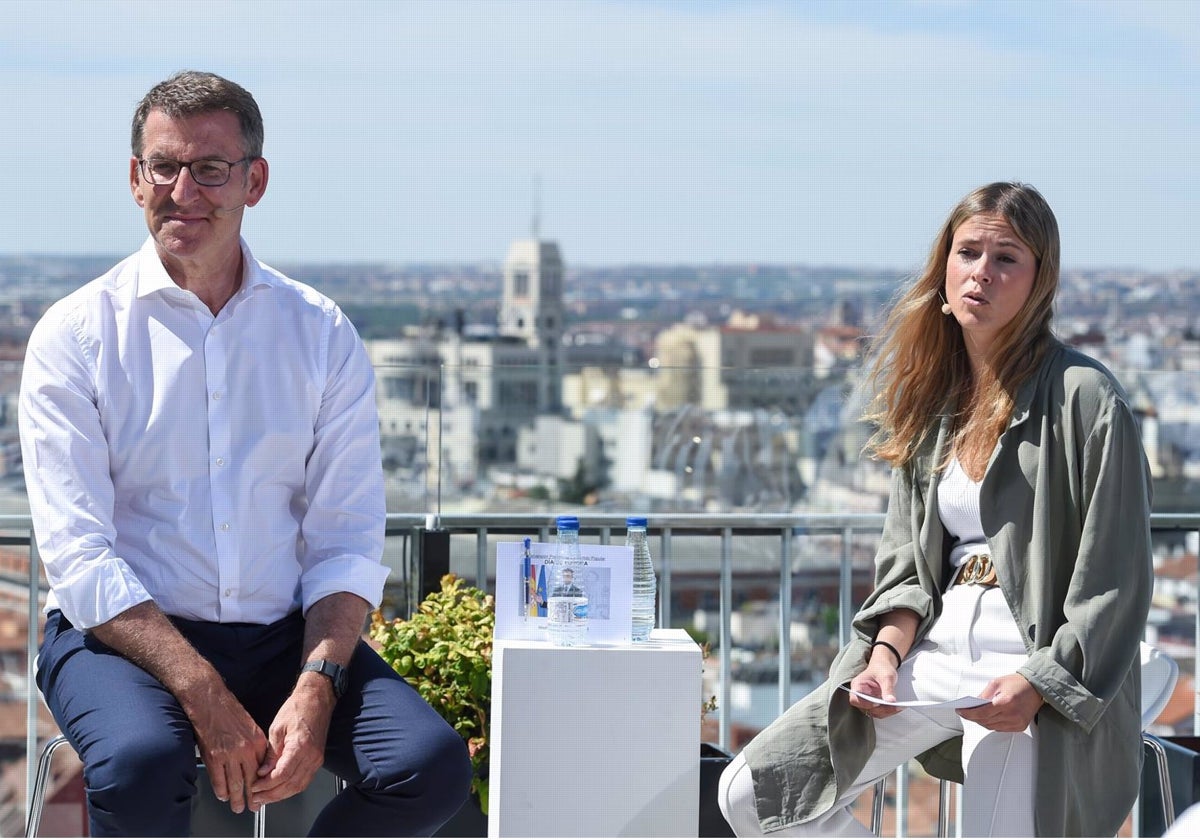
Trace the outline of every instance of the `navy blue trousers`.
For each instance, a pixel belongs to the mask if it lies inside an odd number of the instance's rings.
[[[190,832],[191,800],[196,790],[195,736],[192,726],[174,697],[158,680],[94,638],[74,628],[58,610],[49,614],[38,661],[37,682],[58,724],[83,761],[91,836],[187,836]],[[335,707],[326,744],[325,767],[347,783],[347,788],[329,802],[312,825],[311,836],[428,836],[455,813],[467,797],[472,771],[463,739],[365,643],[360,643],[350,665],[350,687]],[[297,613],[271,625],[209,623],[172,619],[180,631],[215,668],[264,733],[295,684],[302,652],[304,619]]]

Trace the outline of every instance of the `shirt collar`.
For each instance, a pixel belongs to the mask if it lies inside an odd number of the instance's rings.
[[[138,254],[138,271],[136,296],[141,298],[164,292],[183,291],[168,274],[158,254],[153,237],[147,237]],[[240,289],[234,294],[235,298],[246,296],[258,288],[278,285],[278,278],[255,260],[245,240],[240,238],[239,242],[242,254],[243,275]]]

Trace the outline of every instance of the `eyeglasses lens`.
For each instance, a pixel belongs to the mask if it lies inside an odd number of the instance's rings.
[[[187,165],[195,182],[202,186],[222,186],[228,181],[231,168],[230,163],[215,159],[193,161]],[[166,159],[147,159],[142,164],[143,171],[148,180],[157,185],[170,185],[176,181],[183,166],[180,162]]]

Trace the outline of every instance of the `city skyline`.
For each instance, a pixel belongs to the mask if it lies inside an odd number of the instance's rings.
[[[209,2],[201,10],[180,3],[113,0],[83,4],[0,0],[0,92],[19,128],[0,137],[0,254],[123,254],[138,248],[146,229],[127,191],[128,121],[138,99],[150,85],[184,66],[211,69],[246,85],[263,106],[271,181],[264,203],[246,213],[246,236],[257,257],[270,262],[496,263],[539,214],[541,234],[560,243],[567,265],[755,263],[916,269],[948,208],[966,191],[989,180],[1023,179],[1042,190],[1060,218],[1064,267],[1125,267],[1154,271],[1197,268],[1190,222],[1200,210],[1200,107],[1200,5],[1187,2],[982,2],[958,0],[853,3],[580,1],[358,3]]]

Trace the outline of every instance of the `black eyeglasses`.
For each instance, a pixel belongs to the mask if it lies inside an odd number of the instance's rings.
[[[139,167],[143,176],[154,185],[170,185],[176,182],[181,170],[186,167],[194,181],[201,186],[214,187],[222,186],[228,182],[233,166],[254,160],[253,155],[234,161],[228,161],[221,159],[202,159],[190,161],[179,161],[160,158],[138,159]]]

